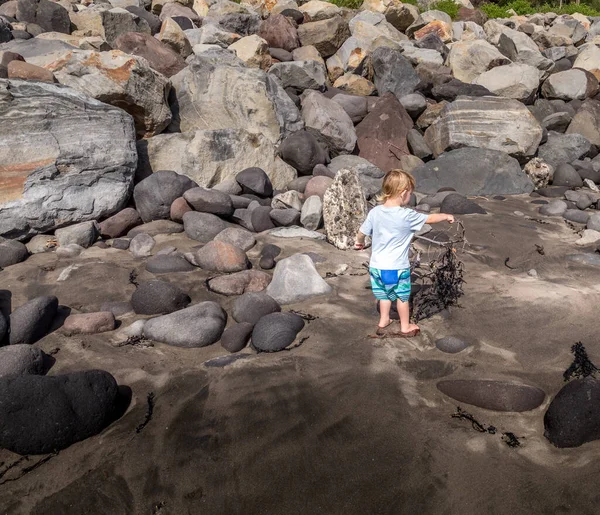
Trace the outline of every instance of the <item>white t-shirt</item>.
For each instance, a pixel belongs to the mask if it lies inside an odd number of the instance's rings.
[[[370,211],[359,232],[372,237],[372,253],[370,263],[370,267],[382,270],[400,270],[409,268],[408,250],[414,233],[422,228],[429,215],[416,212],[412,209],[403,207],[385,207],[381,204]]]

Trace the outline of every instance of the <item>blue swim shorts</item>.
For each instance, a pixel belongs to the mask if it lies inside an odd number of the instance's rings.
[[[411,278],[410,269],[396,270],[380,270],[373,268],[369,268],[372,290],[376,299],[381,300],[388,300],[392,301],[399,300],[406,303],[409,299],[411,291]]]

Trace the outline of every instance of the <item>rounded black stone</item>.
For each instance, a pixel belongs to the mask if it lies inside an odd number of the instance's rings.
[[[287,313],[272,313],[261,318],[254,327],[252,334],[252,344],[258,351],[267,352],[276,352],[284,349],[293,343],[297,335],[304,326],[304,320],[299,316],[293,313],[285,312]]]
[[[131,303],[136,314],[152,315],[165,314],[174,312],[184,308],[190,303],[191,298],[176,286],[167,282],[159,280],[154,280],[140,284],[132,295]]]

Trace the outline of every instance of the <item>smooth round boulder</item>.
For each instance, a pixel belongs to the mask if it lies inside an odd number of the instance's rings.
[[[254,194],[260,197],[270,197],[273,192],[273,186],[267,174],[260,168],[256,167],[252,167],[243,170],[237,174],[235,178],[239,185],[241,186],[244,193],[249,193]]]
[[[52,325],[58,310],[58,299],[54,296],[43,296],[32,299],[13,311],[10,316],[10,323],[9,344],[32,344],[45,336]]]
[[[295,226],[299,225],[301,217],[301,212],[295,209],[291,208],[285,209],[272,209],[269,215],[276,226],[281,227],[286,227]]]
[[[449,336],[436,340],[435,344],[437,348],[443,352],[452,354],[460,352],[468,347],[469,347],[469,343],[457,337],[453,336]]]
[[[256,293],[246,293],[235,299],[232,308],[232,315],[235,321],[240,323],[244,321],[253,325],[257,323],[260,318],[269,314],[281,311],[281,306],[272,298],[264,292],[258,292]]]
[[[168,254],[158,254],[149,258],[145,267],[147,271],[156,274],[168,273],[189,272],[194,270],[197,268],[189,262],[180,252],[176,252]]]
[[[31,345],[25,344],[17,344],[0,348],[0,377],[18,376],[31,374],[36,375],[42,375],[46,373],[48,366],[49,357],[41,350]]]
[[[138,212],[133,208],[129,207],[120,211],[114,215],[108,218],[99,224],[99,232],[102,237],[108,239],[114,239],[126,234],[131,229],[141,224],[142,220]]]
[[[272,209],[268,206],[260,206],[252,210],[251,215],[251,223],[254,230],[258,233],[269,230],[275,228],[275,225],[270,215]]]
[[[228,194],[217,190],[197,187],[187,190],[182,196],[193,209],[199,212],[210,213],[221,216],[229,216],[233,214],[234,210],[232,200]]]
[[[254,325],[246,322],[241,322],[226,328],[221,337],[221,346],[226,350],[231,353],[239,352],[246,347],[250,338]]]
[[[444,198],[440,207],[440,212],[450,214],[487,214],[486,210],[473,201],[457,193],[451,193]]]
[[[304,194],[305,198],[308,198],[314,195],[319,196],[323,200],[324,195],[328,188],[333,184],[333,180],[329,177],[325,176],[315,176],[307,183]]]
[[[187,236],[190,238],[203,243],[207,243],[214,239],[217,235],[227,227],[226,223],[216,215],[209,213],[202,213],[191,211],[183,215],[184,230]]]
[[[7,240],[3,241],[0,241],[0,268],[4,268],[24,261],[29,255],[26,245],[16,240]]]
[[[570,164],[564,163],[558,166],[555,170],[552,180],[552,185],[555,186],[580,187],[583,186],[583,180],[577,171]]]
[[[173,201],[170,208],[170,217],[172,221],[179,223],[183,223],[183,215],[188,212],[193,210],[192,209],[185,199],[186,198],[180,197]]]
[[[312,176],[308,175],[306,176],[302,176],[297,178],[293,180],[287,185],[287,189],[296,191],[300,193],[304,193],[306,185]],[[322,165],[323,166],[327,171],[327,168]]]
[[[273,269],[275,266],[275,259],[281,252],[281,248],[275,245],[271,244],[266,244],[261,251],[261,257],[259,263],[260,268],[267,270]]]
[[[213,271],[225,273],[238,272],[249,268],[250,264],[244,251],[236,246],[220,241],[213,241],[208,243],[194,253],[194,257],[195,263],[203,269]]]
[[[140,284],[137,289],[133,292],[131,299],[131,303],[135,313],[145,315],[154,315],[168,313],[183,309],[189,304],[191,300],[189,296],[183,292],[176,286],[165,281],[159,280],[153,280]]]
[[[98,370],[85,371],[53,376],[28,375],[0,378],[0,447],[22,455],[32,455],[56,452],[99,433],[117,417],[121,412],[119,389],[114,377],[106,371]]]
[[[256,324],[252,332],[252,346],[260,352],[276,352],[284,349],[293,343],[297,335],[304,328],[304,320],[299,316],[293,313],[285,312],[287,313],[272,313],[261,318]]]
[[[296,169],[299,174],[306,175],[312,174],[314,167],[318,164],[327,164],[329,157],[327,152],[319,143],[313,134],[306,131],[298,131],[286,137],[280,145],[278,151],[281,158],[287,163]]]
[[[133,196],[137,211],[142,219],[146,223],[154,220],[165,219],[169,219],[171,205],[175,200],[183,195],[185,191],[198,186],[195,182],[183,175],[178,174],[173,171],[158,171],[144,179],[137,184],[134,189]]]
[[[594,378],[589,377],[573,380],[562,387],[550,404],[544,416],[544,436],[555,446],[561,448],[577,447],[585,443],[600,439],[600,410],[598,404],[598,397],[600,393],[600,382]]]
[[[221,241],[239,248],[245,252],[256,246],[256,239],[252,233],[246,229],[234,227],[229,227],[220,232],[214,239],[214,241]]]
[[[114,315],[111,311],[100,311],[102,312],[75,314],[69,315],[65,320],[62,328],[65,333],[69,335],[80,334],[95,334],[114,330],[116,322]]]
[[[228,296],[237,295],[241,295],[246,292],[256,292],[264,290],[269,284],[271,280],[271,276],[267,273],[256,270],[245,270],[243,271],[210,279],[207,284],[209,289],[216,293]]]
[[[206,301],[175,312],[170,314],[150,319],[144,324],[143,333],[146,338],[178,347],[193,348],[203,347],[217,342],[221,337],[227,321],[227,314],[216,302]]]
[[[540,207],[539,209],[539,213],[545,216],[561,216],[565,213],[568,208],[567,204],[565,201],[558,199],[554,199],[547,204]]]
[[[563,214],[563,218],[570,221],[583,224],[587,224],[591,213],[577,209],[567,209]]]
[[[520,412],[532,410],[540,406],[546,397],[544,391],[536,387],[523,384],[502,381],[482,380],[446,380],[438,383],[437,387],[441,392],[458,401],[489,410],[508,412]]]
[[[139,258],[147,257],[151,255],[156,242],[153,237],[146,233],[140,233],[131,239],[128,246],[129,250],[134,257]]]

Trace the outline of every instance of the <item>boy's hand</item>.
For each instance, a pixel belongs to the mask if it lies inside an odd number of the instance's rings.
[[[447,215],[447,221],[452,224],[453,222],[454,224],[455,220],[454,216],[450,214],[451,215]]]
[[[365,244],[364,243],[360,243],[356,242],[354,246],[354,250],[364,250],[365,246]]]

